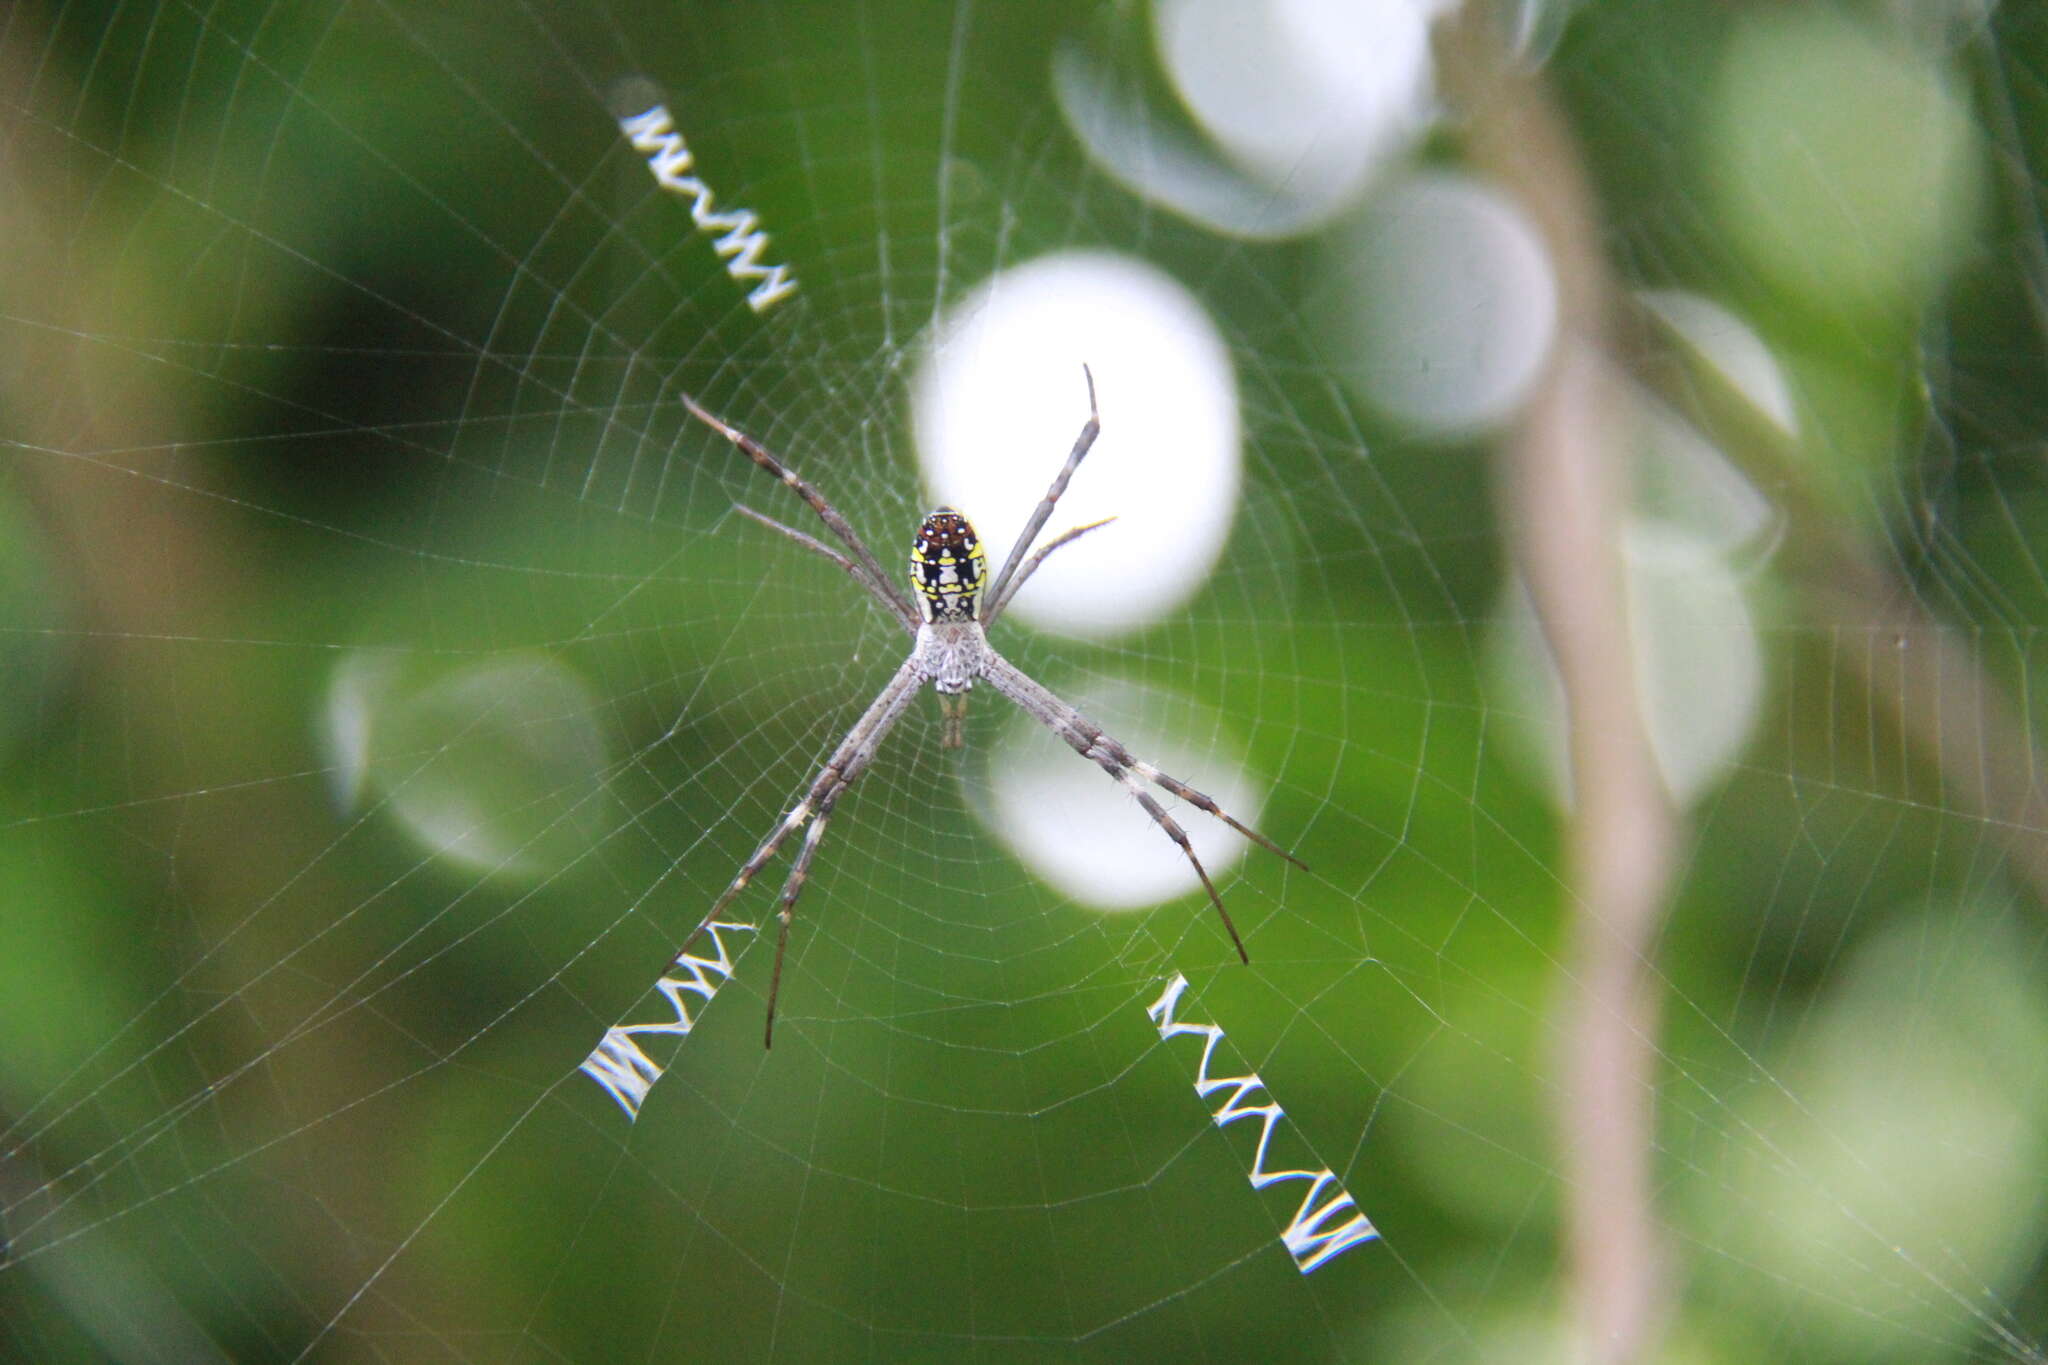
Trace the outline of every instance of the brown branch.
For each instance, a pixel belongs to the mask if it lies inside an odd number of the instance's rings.
[[[1545,89],[1503,53],[1484,7],[1472,7],[1442,31],[1440,49],[1446,90],[1464,120],[1469,162],[1522,205],[1546,243],[1559,289],[1559,334],[1546,372],[1500,451],[1504,508],[1516,559],[1562,681],[1573,797],[1566,877],[1573,904],[1561,1045],[1564,1077],[1557,1120],[1566,1175],[1566,1221],[1577,1359],[1620,1363],[1653,1356],[1665,1302],[1663,1245],[1651,1206],[1657,1004],[1649,957],[1665,905],[1678,821],[1656,763],[1637,691],[1621,533],[1627,500],[1623,459],[1609,407],[1607,277],[1592,200],[1572,139]]]

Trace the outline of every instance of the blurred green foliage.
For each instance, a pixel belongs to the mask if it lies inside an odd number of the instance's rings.
[[[1458,1359],[1561,1358],[1554,1028],[1567,904],[1549,779],[1521,761],[1519,706],[1488,687],[1488,637],[1506,575],[1485,440],[1433,444],[1352,409],[1317,346],[1314,252],[1213,238],[1094,175],[1047,91],[1052,50],[1094,18],[1092,5],[288,6],[235,0],[203,7],[25,4],[0,31],[0,1237],[0,1344],[22,1360],[213,1350],[230,1359]],[[1748,318],[1792,381],[1805,425],[1751,476],[1782,513],[1787,549],[1750,567],[1771,682],[1750,745],[1697,806],[1655,973],[1663,991],[1657,1166],[1670,1234],[1672,1360],[2024,1359],[2044,1332],[2043,918],[2025,864],[2047,830],[1986,803],[1870,681],[1894,642],[1831,623],[1786,564],[1824,543],[1873,562],[1975,665],[1942,681],[2034,733],[2041,566],[2048,18],[2024,5],[1894,22],[1887,6],[1580,5],[1544,71],[1590,170],[1617,284],[1699,290]],[[1197,290],[1238,357],[1248,432],[1247,506],[1219,573],[1183,617],[1101,646],[1022,636],[1018,661],[1052,679],[1130,678],[1205,698],[1273,786],[1261,822],[1316,870],[1247,861],[1225,888],[1257,963],[1239,970],[1196,899],[1120,918],[1064,905],[973,823],[972,783],[921,707],[840,818],[801,917],[774,1053],[757,1044],[765,950],[749,956],[631,1128],[575,1073],[900,656],[901,636],[838,576],[729,516],[765,482],[679,414],[686,391],[788,452],[880,543],[919,514],[901,372],[936,310],[991,269],[1070,244],[1139,253]],[[1284,1209],[1246,1189],[1246,1133],[1217,1134],[1142,1010],[1175,967],[1387,1237],[1304,1279],[1272,1240]],[[760,319],[617,136],[603,94],[631,73],[662,81],[708,181],[756,212],[803,280],[798,302]],[[1422,155],[1458,164],[1455,116]],[[420,831],[433,819],[465,832],[447,857]]]

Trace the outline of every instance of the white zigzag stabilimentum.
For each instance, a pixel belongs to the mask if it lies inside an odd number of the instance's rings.
[[[723,233],[712,241],[715,252],[725,261],[728,274],[737,281],[760,281],[746,296],[750,307],[759,314],[797,290],[798,282],[785,264],[764,265],[761,258],[769,243],[768,235],[758,230],[758,216],[745,208],[723,213],[712,212],[713,192],[700,177],[688,174],[694,160],[666,105],[658,104],[641,113],[618,120],[634,149],[644,155],[657,183],[669,192],[691,197],[690,216],[700,231]]]
[[[613,1025],[579,1068],[611,1096],[625,1112],[630,1122],[636,1119],[647,1092],[663,1073],[663,1067],[648,1057],[635,1040],[638,1035],[680,1036],[689,1034],[695,1022],[685,995],[699,996],[699,1010],[733,974],[733,962],[719,931],[755,932],[755,925],[717,921],[704,926],[717,955],[711,959],[680,953],[667,973],[653,987],[670,1005],[674,1018],[641,1024]]]
[[[1218,1090],[1230,1092],[1213,1111],[1213,1122],[1220,1128],[1247,1118],[1259,1119],[1260,1131],[1249,1175],[1251,1187],[1261,1190],[1291,1181],[1306,1182],[1307,1189],[1280,1237],[1302,1275],[1310,1273],[1352,1247],[1377,1238],[1378,1233],[1329,1169],[1268,1170],[1269,1148],[1284,1113],[1255,1072],[1239,1076],[1211,1077],[1210,1066],[1224,1031],[1219,1026],[1178,1021],[1174,1015],[1189,984],[1185,976],[1177,973],[1147,1010],[1163,1040],[1188,1033],[1205,1039],[1193,1089],[1206,1103]],[[1331,1227],[1331,1221],[1348,1211],[1352,1216]]]

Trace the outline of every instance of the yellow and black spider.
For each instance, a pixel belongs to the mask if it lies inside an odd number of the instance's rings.
[[[984,552],[969,520],[955,509],[941,507],[925,517],[911,545],[910,568],[915,608],[845,519],[817,490],[753,439],[684,397],[687,409],[800,495],[851,553],[851,558],[810,536],[740,504],[737,511],[837,564],[915,636],[909,656],[825,762],[802,799],[780,820],[682,946],[712,924],[797,828],[812,822],[782,890],[776,953],[768,995],[764,1045],[772,1045],[774,1015],[793,909],[837,800],[867,768],[885,737],[926,682],[939,694],[946,718],[945,745],[959,747],[966,694],[978,680],[986,682],[1123,785],[1193,866],[1242,960],[1249,957],[1212,881],[1194,852],[1186,833],[1142,783],[1149,782],[1212,815],[1261,846],[1305,869],[1299,859],[1225,812],[1208,796],[1136,757],[1093,722],[1003,658],[985,637],[1015,594],[1051,553],[1106,521],[1072,528],[1024,558],[1101,430],[1093,380],[1084,367],[1092,411],[1063,466],[1027,523],[991,587]]]

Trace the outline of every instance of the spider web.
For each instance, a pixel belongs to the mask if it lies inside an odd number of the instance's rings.
[[[2045,247],[2038,190],[2048,29],[2021,7],[1774,20],[1711,6],[1525,8],[1477,37],[1438,17],[1442,104],[1347,187],[1316,145],[1261,182],[1174,106],[1148,11],[1122,6],[774,2],[743,6],[20,5],[0,21],[0,413],[0,1321],[20,1358],[1597,1358],[1574,1333],[1633,1301],[1668,1359],[2037,1360],[2044,1328],[2044,823],[2033,773]],[[641,1036],[656,1082],[623,1106],[579,1068],[614,1026],[674,1017],[649,986],[902,658],[903,633],[834,568],[735,516],[737,502],[812,531],[797,502],[681,409],[687,392],[791,459],[894,566],[929,503],[921,389],[973,292],[1007,271],[1071,257],[1139,263],[1193,300],[1227,358],[1226,397],[1242,430],[1226,535],[1170,611],[1085,632],[1019,606],[997,646],[1170,772],[1221,794],[1314,870],[1236,848],[1212,855],[1249,967],[1144,817],[1035,844],[1020,830],[1103,775],[977,689],[962,752],[922,697],[837,813],[796,916],[773,1051],[759,1044],[772,944],[734,928],[681,1033]],[[1555,145],[1584,164],[1578,205],[1615,298],[1609,378],[1641,413],[1625,586],[1674,833],[1652,924],[1623,955],[1650,1007],[1613,1008],[1588,960],[1624,934],[1586,877],[1541,641],[1562,617],[1516,570],[1547,532],[1508,464],[1535,386],[1433,430],[1387,386],[1431,331],[1497,299],[1430,294],[1424,325],[1378,352],[1333,320],[1391,252],[1397,186],[1418,219],[1556,175]],[[1790,177],[1746,116],[1831,147],[1794,95],[1850,73],[1967,150],[1954,181]],[[1587,1037],[1642,1054],[1640,1155],[1656,1233],[1612,1289],[1581,1142],[1627,1128],[1576,1090]],[[1095,366],[1106,434],[1075,487],[1140,464],[1139,368],[1097,330],[1048,357],[1061,388],[999,366],[1059,430],[1025,481],[1042,487],[1086,410],[1070,354]],[[662,184],[618,121],[658,95],[694,161]],[[1343,1192],[1378,1236],[1291,1248],[1306,1211]],[[1456,65],[1492,41],[1525,83],[1459,84]],[[788,849],[726,918],[767,928]],[[1108,528],[1098,593],[1137,569]],[[1898,132],[1891,179],[1940,160]],[[1818,54],[1789,85],[1767,52]],[[1172,892],[1130,889],[1156,853]]]

